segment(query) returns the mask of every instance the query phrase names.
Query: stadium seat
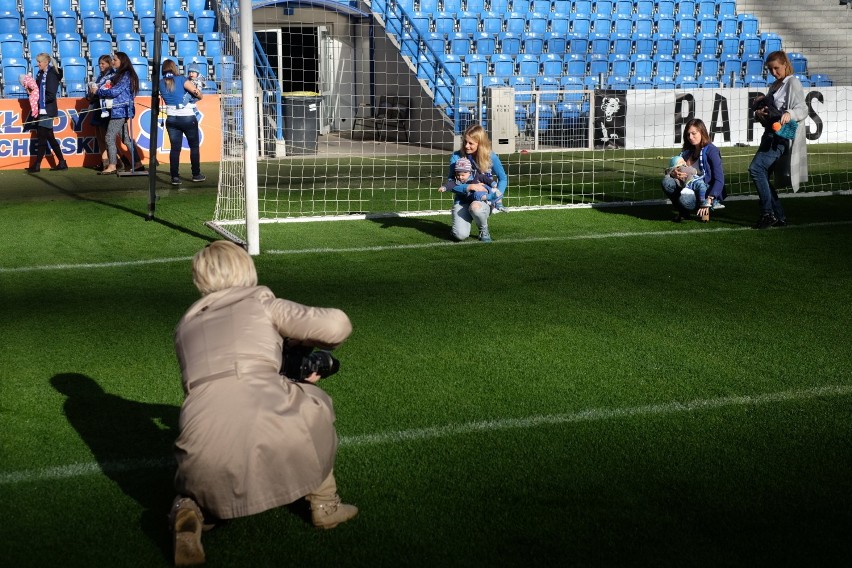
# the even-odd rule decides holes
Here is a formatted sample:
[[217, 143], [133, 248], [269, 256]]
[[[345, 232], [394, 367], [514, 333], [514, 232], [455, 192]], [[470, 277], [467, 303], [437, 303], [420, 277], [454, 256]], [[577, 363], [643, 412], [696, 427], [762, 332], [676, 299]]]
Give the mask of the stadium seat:
[[596, 0], [593, 5], [593, 9], [595, 13], [602, 14], [612, 14], [614, 10], [614, 2], [611, 0]]
[[634, 24], [632, 14], [618, 14], [615, 18], [612, 29], [613, 34], [633, 35]]
[[27, 61], [22, 58], [16, 58], [12, 57], [8, 58], [3, 57], [2, 66], [2, 75], [4, 78], [8, 78], [5, 82], [6, 88], [11, 84], [15, 84], [19, 85], [18, 78], [21, 75], [29, 72]]
[[727, 82], [732, 72], [736, 77], [740, 76], [742, 69], [742, 61], [737, 54], [727, 54], [723, 53], [721, 57], [721, 64], [722, 68], [721, 70], [723, 82]]
[[743, 75], [747, 76], [762, 75], [764, 74], [764, 60], [759, 54], [748, 54], [742, 56], [743, 68]]
[[591, 15], [578, 13], [574, 15], [571, 26], [571, 32], [576, 34], [587, 35], [591, 32]]
[[511, 0], [511, 11], [516, 12], [526, 13], [530, 11], [531, 5], [531, 0]]
[[807, 59], [802, 53], [796, 52], [791, 52], [787, 54], [790, 60], [795, 74], [807, 74]]
[[592, 6], [593, 2], [589, 0], [575, 0], [573, 3], [573, 11], [577, 14], [592, 14]]
[[81, 28], [83, 36], [88, 36], [95, 33], [104, 33], [106, 30], [105, 18], [104, 17], [103, 12], [88, 12], [86, 13], [81, 13]]
[[531, 33], [542, 34], [548, 31], [549, 27], [549, 14], [534, 12], [527, 15], [526, 32]]
[[764, 88], [768, 87], [768, 83], [765, 77], [761, 75], [746, 75], [744, 81], [744, 82], [747, 87], [758, 88]]
[[654, 34], [652, 38], [654, 42], [654, 53], [658, 55], [666, 55], [670, 56], [674, 54], [675, 50], [675, 42], [673, 36], [666, 36], [658, 34]]
[[167, 13], [167, 29], [169, 34], [184, 33], [189, 32], [189, 17], [187, 12], [183, 10], [174, 10]]
[[443, 67], [450, 76], [456, 78], [462, 76], [463, 65], [460, 57], [455, 54], [448, 54], [444, 53], [439, 55], [439, 59]]
[[684, 54], [694, 56], [697, 51], [697, 40], [695, 36], [688, 33], [679, 32], [675, 34], [675, 43], [677, 54]]
[[617, 0], [615, 3], [613, 13], [617, 15], [626, 15], [630, 16], [633, 12], [633, 8], [634, 4], [632, 0]]
[[99, 57], [103, 55], [109, 55], [113, 52], [112, 39], [110, 35], [105, 33], [100, 33], [96, 34], [92, 34], [86, 38], [88, 46], [88, 55], [92, 61], [96, 62]]
[[722, 37], [721, 46], [721, 55], [731, 54], [739, 56], [740, 44], [740, 39], [738, 35], [730, 34]]
[[85, 98], [88, 94], [88, 82], [82, 81], [68, 81], [66, 77], [65, 84], [65, 96], [71, 98]]
[[32, 11], [44, 11], [45, 7], [44, 0], [21, 0], [21, 9], [24, 13]]
[[49, 33], [48, 14], [43, 10], [35, 10], [27, 12], [24, 12], [24, 21], [27, 35], [34, 33]]
[[71, 33], [76, 34], [78, 31], [78, 21], [76, 12], [66, 11], [54, 11], [52, 14], [54, 33], [59, 34]]
[[649, 77], [645, 76], [631, 76], [630, 80], [630, 84], [634, 89], [639, 90], [649, 90], [654, 88], [653, 80]]
[[549, 32], [565, 34], [570, 33], [571, 23], [570, 16], [565, 13], [558, 12], [550, 14], [549, 21]]
[[504, 23], [505, 31], [517, 34], [522, 34], [526, 32], [526, 15], [523, 13], [515, 12], [511, 12], [504, 17]]
[[469, 34], [458, 32], [449, 35], [450, 53], [461, 56], [471, 53], [472, 49], [472, 42]]
[[139, 80], [151, 80], [150, 69], [149, 63], [147, 58], [138, 56], [130, 56], [130, 61], [137, 75]]
[[469, 34], [474, 34], [479, 32], [479, 27], [480, 15], [472, 12], [459, 12], [457, 19], [459, 32]]
[[580, 75], [564, 75], [559, 79], [560, 87], [563, 91], [572, 91], [563, 94], [563, 100], [568, 101], [572, 101], [583, 102], [585, 95], [580, 91], [584, 90], [584, 86], [583, 77]]
[[762, 52], [764, 56], [767, 56], [768, 54], [782, 49], [782, 38], [777, 34], [772, 32], [760, 33], [760, 35], [762, 42]]
[[183, 9], [182, 4], [182, 0], [165, 0], [164, 5], [164, 14], [168, 14], [175, 11], [179, 11]]
[[739, 35], [739, 24], [735, 15], [725, 15], [719, 17], [718, 34], [721, 38], [728, 35]]
[[698, 2], [696, 15], [700, 17], [703, 16], [709, 16], [716, 17], [717, 3], [715, 0], [701, 0]]
[[623, 34], [614, 34], [610, 39], [611, 51], [613, 54], [630, 55], [633, 51], [634, 43], [631, 35]]
[[718, 33], [718, 29], [719, 23], [715, 16], [711, 17], [705, 16], [698, 19], [697, 22], [697, 30], [696, 34], [700, 33], [705, 34], [711, 34], [715, 35]]
[[194, 33], [179, 33], [174, 35], [175, 53], [177, 57], [181, 58], [199, 55], [199, 46], [200, 44], [198, 35]]
[[544, 49], [549, 54], [555, 54], [560, 56], [566, 52], [568, 47], [567, 40], [564, 34], [557, 32], [551, 32], [553, 31], [544, 33]]
[[679, 54], [675, 56], [675, 60], [677, 69], [676, 74], [679, 77], [693, 77], [697, 76], [698, 61], [691, 55], [687, 55]]
[[1, 13], [0, 14], [0, 34], [14, 33], [21, 34], [21, 21], [18, 13], [10, 11], [6, 11]]
[[630, 55], [626, 54], [611, 54], [609, 57], [610, 74], [616, 76], [622, 76], [626, 77], [630, 75], [632, 70], [632, 65], [630, 59]]
[[78, 0], [77, 5], [77, 9], [78, 13], [82, 14], [90, 12], [102, 12], [100, 4], [100, 0]]
[[759, 25], [757, 18], [751, 14], [740, 14], [736, 17], [739, 24], [739, 34], [759, 34], [758, 24]]
[[486, 56], [477, 54], [469, 54], [463, 58], [463, 72], [464, 76], [473, 77], [488, 75], [490, 65]]
[[639, 54], [634, 54], [630, 56], [631, 68], [631, 74], [634, 76], [647, 77], [649, 78], [653, 76], [654, 68], [654, 63], [652, 58], [648, 56]]
[[143, 35], [155, 32], [155, 13], [153, 10], [137, 11], [137, 16], [139, 33]]
[[683, 34], [695, 35], [697, 31], [697, 23], [694, 17], [681, 16], [677, 21], [677, 31]]
[[566, 75], [577, 76], [582, 76], [586, 74], [587, 64], [585, 55], [576, 53], [566, 53], [563, 58], [564, 66], [564, 71]]
[[690, 0], [678, 0], [676, 10], [676, 15], [680, 17], [686, 16], [689, 17], [694, 17], [696, 10], [696, 6], [694, 1]]
[[408, 32], [403, 32], [399, 39], [400, 39], [400, 51], [402, 55], [407, 57], [411, 60], [416, 60], [419, 49], [419, 44], [418, 40], [415, 40], [413, 35]]
[[50, 34], [44, 33], [29, 33], [27, 41], [27, 47], [31, 59], [35, 59], [37, 54], [45, 53], [53, 55], [53, 42]]
[[446, 35], [454, 33], [455, 31], [456, 18], [454, 14], [446, 12], [438, 12], [431, 18], [434, 26], [434, 32], [441, 33]]
[[16, 80], [11, 80], [6, 82], [3, 94], [3, 98], [10, 99], [24, 99], [28, 98], [28, 94], [25, 88]]
[[543, 36], [544, 35], [530, 32], [524, 35], [522, 43], [523, 53], [527, 54], [540, 55], [544, 50], [544, 41]]
[[590, 48], [590, 53], [597, 54], [608, 55], [610, 51], [610, 36], [608, 33], [598, 32], [593, 32], [589, 37]]
[[230, 81], [234, 79], [235, 69], [235, 61], [234, 56], [226, 55], [212, 57], [214, 77], [218, 81]]
[[674, 2], [671, 2], [671, 12], [664, 11], [656, 6], [653, 0], [639, 0], [635, 2], [635, 14], [642, 14], [650, 16], [656, 12], [673, 16], [674, 14]]
[[117, 11], [113, 12], [109, 12], [110, 19], [111, 33], [115, 35], [127, 33], [135, 32], [135, 18], [132, 12], [126, 11]]
[[[197, 14], [203, 11], [210, 10], [210, 6], [208, 6], [208, 0], [187, 0], [187, 11], [192, 14]], [[200, 31], [195, 33], [201, 33]]]
[[700, 88], [700, 84], [696, 77], [688, 76], [678, 77], [676, 84], [676, 89], [691, 90]]
[[698, 53], [703, 54], [711, 54], [715, 57], [719, 50], [719, 40], [715, 34], [707, 33], [701, 33], [698, 37]]
[[505, 13], [509, 12], [510, 0], [491, 0], [489, 3], [490, 10], [499, 13]]
[[77, 33], [63, 33], [56, 35], [56, 42], [57, 54], [60, 60], [63, 60], [68, 57], [78, 57], [82, 56], [82, 44], [81, 39]]
[[589, 40], [588, 35], [585, 35], [572, 33], [569, 37], [569, 46], [568, 51], [573, 54], [580, 54], [585, 55], [589, 50]]
[[744, 57], [748, 55], [760, 55], [762, 45], [761, 38], [755, 34], [741, 34], [741, 55]]
[[490, 61], [492, 66], [492, 74], [495, 76], [504, 78], [513, 76], [515, 73], [515, 61], [513, 56], [501, 54], [495, 54], [490, 57]]
[[521, 49], [521, 40], [519, 35], [506, 31], [508, 32], [502, 32], [498, 34], [498, 38], [500, 47], [500, 53], [504, 54], [515, 55], [519, 54]]
[[654, 76], [658, 78], [675, 78], [675, 62], [673, 58], [662, 58], [658, 55], [654, 64]]
[[487, 56], [494, 54], [496, 51], [497, 44], [496, 35], [492, 33], [482, 32], [473, 34], [473, 44], [475, 52], [480, 55]]
[[654, 17], [656, 32], [657, 34], [673, 36], [675, 32], [676, 24], [674, 17], [667, 15], [658, 15]]
[[676, 89], [676, 84], [675, 80], [671, 77], [661, 77], [657, 76], [652, 78], [653, 83], [655, 89]]
[[144, 96], [148, 96], [152, 95], [153, 85], [152, 81], [148, 80], [143, 80], [139, 79], [139, 89], [138, 94]]
[[532, 85], [530, 79], [526, 77], [515, 75], [509, 77], [509, 86], [512, 86], [516, 92], [515, 98], [516, 102], [532, 102]]
[[720, 88], [720, 82], [717, 77], [709, 76], [702, 76], [700, 79], [701, 88]]
[[223, 45], [223, 40], [219, 32], [211, 32], [203, 35], [204, 48], [203, 52], [206, 56], [211, 57], [222, 55]]
[[540, 73], [540, 63], [537, 55], [525, 54], [516, 56], [517, 71], [519, 75], [527, 77], [537, 77]]
[[142, 56], [142, 39], [136, 32], [126, 32], [124, 33], [116, 34], [115, 40], [117, 51], [121, 51], [125, 53], [129, 56]]
[[12, 59], [24, 59], [24, 37], [18, 32], [14, 33], [6, 33], [0, 34], [0, 56], [3, 60], [11, 58]]
[[720, 68], [720, 64], [718, 59], [715, 55], [701, 54], [698, 59], [698, 76], [703, 78], [708, 76], [716, 78], [718, 76]]
[[654, 51], [654, 41], [650, 35], [646, 34], [635, 34], [632, 36], [633, 46], [633, 53], [651, 55]]
[[558, 77], [562, 75], [564, 65], [562, 57], [560, 54], [548, 53], [544, 53], [539, 56], [539, 62], [542, 75], [550, 77]]
[[550, 0], [532, 0], [530, 8], [532, 12], [546, 13], [551, 11], [552, 7], [552, 4]]
[[611, 33], [612, 27], [612, 19], [611, 15], [594, 14], [592, 15], [590, 32], [594, 32], [607, 34]]
[[813, 87], [833, 87], [833, 82], [828, 75], [822, 74], [814, 74], [810, 76], [810, 80]]
[[89, 66], [86, 58], [82, 57], [67, 57], [62, 61], [63, 79], [67, 82], [82, 82], [84, 83], [88, 81]]
[[794, 76], [799, 79], [802, 84], [803, 88], [808, 88], [812, 86], [812, 84], [808, 76], [806, 75], [797, 75], [799, 74], [795, 75]]
[[481, 18], [482, 22], [482, 30], [487, 33], [494, 34], [500, 33], [503, 29], [503, 21], [502, 14], [491, 11], [483, 13]]
[[718, 17], [727, 16], [731, 16], [736, 15], [736, 0], [721, 0], [718, 2], [717, 15]]
[[434, 54], [439, 55], [445, 53], [447, 45], [447, 39], [445, 34], [430, 32], [428, 34], [424, 34], [423, 40], [428, 49], [426, 51], [431, 50]]
[[600, 74], [605, 76], [609, 74], [609, 60], [607, 55], [595, 54], [591, 54], [587, 57], [588, 71], [588, 75], [592, 77], [597, 78]]

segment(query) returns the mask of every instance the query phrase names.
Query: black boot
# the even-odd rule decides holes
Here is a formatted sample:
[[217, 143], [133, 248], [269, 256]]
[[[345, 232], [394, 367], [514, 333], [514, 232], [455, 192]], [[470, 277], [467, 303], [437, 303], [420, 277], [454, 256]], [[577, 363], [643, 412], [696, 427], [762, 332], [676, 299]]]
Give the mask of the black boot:
[[55, 167], [51, 167], [49, 171], [56, 171], [67, 170], [68, 168], [67, 164], [65, 160], [61, 160]]
[[37, 163], [36, 164], [30, 167], [26, 168], [26, 171], [30, 173], [39, 173], [40, 171], [40, 165], [41, 164]]

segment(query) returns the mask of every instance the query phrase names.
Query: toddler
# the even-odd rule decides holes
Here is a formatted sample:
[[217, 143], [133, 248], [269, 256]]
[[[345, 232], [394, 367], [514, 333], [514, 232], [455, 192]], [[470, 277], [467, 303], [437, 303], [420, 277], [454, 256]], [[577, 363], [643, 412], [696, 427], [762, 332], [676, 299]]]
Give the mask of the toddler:
[[447, 183], [439, 188], [439, 192], [452, 191], [455, 186], [460, 185], [478, 183], [482, 184], [491, 189], [487, 191], [480, 191], [470, 192], [470, 201], [488, 201], [493, 213], [504, 212], [508, 212], [508, 210], [503, 204], [503, 194], [497, 188], [497, 181], [490, 172], [478, 172], [474, 175], [471, 161], [466, 158], [460, 158], [454, 165], [455, 178], [447, 180]]

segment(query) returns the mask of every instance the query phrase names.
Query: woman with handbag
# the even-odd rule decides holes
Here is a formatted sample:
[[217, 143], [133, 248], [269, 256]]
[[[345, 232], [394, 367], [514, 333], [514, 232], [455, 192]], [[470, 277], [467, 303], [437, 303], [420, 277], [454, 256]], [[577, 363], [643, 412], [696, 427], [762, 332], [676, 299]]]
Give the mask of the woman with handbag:
[[[784, 51], [774, 51], [767, 56], [765, 67], [776, 80], [769, 88], [766, 97], [757, 101], [754, 116], [765, 128], [759, 147], [749, 167], [749, 172], [759, 196], [761, 216], [753, 228], [762, 229], [787, 226], [785, 213], [778, 196], [776, 187], [792, 187], [794, 192], [798, 191], [800, 183], [807, 181], [808, 173], [805, 128], [797, 128], [791, 140], [781, 135], [773, 126], [778, 123], [778, 131], [785, 127], [787, 131], [808, 117], [808, 109], [802, 84], [794, 75], [792, 64]], [[775, 187], [770, 181], [770, 174], [775, 175]]]
[[65, 161], [59, 144], [55, 137], [53, 129], [53, 123], [58, 114], [57, 95], [62, 75], [61, 71], [56, 67], [50, 55], [46, 53], [39, 53], [36, 58], [37, 66], [39, 70], [34, 82], [38, 85], [39, 98], [38, 105], [36, 160], [27, 170], [30, 174], [40, 172], [40, 165], [49, 147], [57, 157], [57, 165], [50, 168], [51, 171], [66, 170], [68, 166]]

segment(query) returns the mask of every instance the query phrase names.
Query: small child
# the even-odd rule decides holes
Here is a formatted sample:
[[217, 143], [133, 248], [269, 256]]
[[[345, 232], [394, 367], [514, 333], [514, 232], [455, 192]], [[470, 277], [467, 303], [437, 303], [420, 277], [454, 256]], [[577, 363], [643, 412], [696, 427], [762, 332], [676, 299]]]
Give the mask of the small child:
[[461, 158], [455, 162], [454, 167], [455, 178], [447, 180], [447, 183], [439, 188], [439, 192], [452, 191], [456, 185], [460, 185], [478, 183], [482, 184], [491, 189], [487, 191], [477, 191], [469, 193], [470, 201], [487, 201], [492, 209], [492, 213], [505, 212], [509, 211], [503, 204], [503, 194], [497, 188], [497, 182], [493, 175], [489, 172], [477, 172], [474, 176], [472, 165], [469, 159], [465, 158]]
[[[196, 87], [200, 93], [205, 87], [205, 83], [201, 77], [199, 68], [195, 65], [191, 65], [187, 70], [187, 77]], [[198, 100], [188, 92], [185, 94], [185, 104], [192, 105], [197, 119], [200, 120], [201, 116], [197, 108], [196, 104]]]
[[686, 181], [682, 181], [678, 180], [678, 186], [682, 189], [688, 189], [694, 191], [699, 202], [705, 201], [705, 195], [708, 187], [704, 181], [703, 176], [699, 175], [697, 169], [687, 165], [682, 156], [679, 155], [672, 158], [669, 163], [669, 168], [664, 172], [668, 177], [672, 171], [675, 170], [681, 173], [685, 173], [689, 176]]
[[[111, 109], [113, 108], [114, 98], [101, 97], [100, 101], [101, 111], [101, 118], [109, 118], [111, 114]], [[105, 89], [111, 89], [112, 87], [111, 78], [107, 78], [101, 87]]]
[[34, 78], [28, 74], [23, 74], [19, 76], [19, 83], [24, 87], [27, 92], [31, 108], [31, 116], [34, 118], [38, 117], [39, 113], [39, 103], [40, 95], [38, 86]]

